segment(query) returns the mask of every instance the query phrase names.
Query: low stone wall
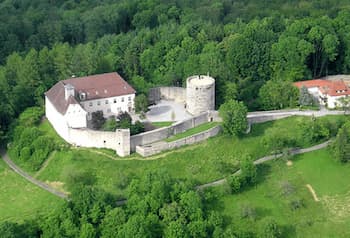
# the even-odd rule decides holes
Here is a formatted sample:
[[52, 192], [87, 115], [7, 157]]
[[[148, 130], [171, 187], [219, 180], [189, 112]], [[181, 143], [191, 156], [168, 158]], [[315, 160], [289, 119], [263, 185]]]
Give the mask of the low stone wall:
[[286, 114], [274, 115], [264, 115], [250, 116], [249, 115], [247, 119], [249, 124], [262, 123], [270, 121], [272, 121], [288, 117], [293, 116], [293, 114], [291, 113], [284, 113]]
[[194, 135], [190, 136], [171, 142], [167, 142], [163, 141], [152, 144], [140, 146], [136, 146], [136, 152], [142, 156], [145, 157], [153, 155], [161, 152], [167, 150], [169, 150], [181, 147], [181, 146], [193, 144], [207, 139], [211, 137], [215, 136], [220, 132], [221, 128], [220, 126], [216, 126], [205, 131], [198, 133]]
[[177, 102], [181, 102], [185, 103], [186, 97], [186, 89], [181, 87], [158, 87], [156, 88], [150, 88], [148, 96], [149, 102], [153, 104], [162, 99], [173, 100]]
[[202, 124], [208, 122], [208, 112], [206, 112], [199, 115], [186, 120], [175, 123], [173, 125], [166, 127], [161, 128], [143, 133], [138, 134], [130, 137], [130, 148], [132, 152], [136, 151], [136, 147], [140, 145], [150, 144], [151, 143], [165, 139], [173, 135], [181, 133], [187, 130]]
[[218, 122], [222, 122], [222, 118], [219, 116], [219, 112], [217, 111], [213, 111], [215, 110], [211, 111], [210, 110], [208, 117], [210, 122], [211, 121]]

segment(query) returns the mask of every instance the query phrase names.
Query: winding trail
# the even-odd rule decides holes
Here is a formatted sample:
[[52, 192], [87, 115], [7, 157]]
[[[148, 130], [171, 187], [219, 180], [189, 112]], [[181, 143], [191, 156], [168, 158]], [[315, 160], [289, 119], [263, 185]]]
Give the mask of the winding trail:
[[28, 181], [37, 186], [57, 196], [66, 200], [68, 200], [68, 198], [67, 194], [61, 192], [53, 188], [47, 184], [36, 179], [32, 177], [32, 176], [25, 172], [14, 163], [9, 157], [6, 151], [5, 150], [1, 150], [0, 153], [0, 155], [5, 163], [15, 172], [24, 178]]
[[[296, 155], [310, 152], [322, 149], [326, 147], [330, 144], [331, 140], [329, 140], [325, 142], [314, 146], [302, 149], [296, 148], [289, 150], [288, 153], [290, 155]], [[255, 166], [256, 165], [261, 164], [274, 159], [279, 158], [286, 154], [282, 153], [281, 153], [279, 154], [267, 156], [262, 157], [254, 161]], [[218, 180], [205, 184], [197, 186], [196, 189], [200, 190], [205, 188], [210, 187], [221, 185], [225, 183], [226, 181], [226, 177], [222, 179]], [[232, 175], [238, 175], [242, 171], [238, 170]]]
[[[1, 156], [4, 161], [10, 168], [30, 182], [51, 193], [61, 198], [68, 200], [67, 194], [61, 192], [55, 189], [47, 184], [36, 179], [19, 168], [8, 156], [5, 150], [1, 150], [0, 153]], [[301, 154], [321, 149], [326, 147], [330, 144], [331, 140], [322, 143], [308, 148], [301, 149], [295, 148], [290, 150], [288, 154], [293, 155]], [[258, 165], [274, 159], [282, 157], [285, 154], [281, 153], [274, 155], [266, 156], [258, 159], [254, 161], [254, 164]], [[196, 189], [201, 190], [210, 187], [221, 185], [226, 182], [226, 178], [218, 180], [209, 183], [197, 186]], [[127, 200], [123, 199], [116, 202], [117, 205], [122, 205], [126, 203]], [[232, 175], [237, 175], [241, 172], [239, 170]]]

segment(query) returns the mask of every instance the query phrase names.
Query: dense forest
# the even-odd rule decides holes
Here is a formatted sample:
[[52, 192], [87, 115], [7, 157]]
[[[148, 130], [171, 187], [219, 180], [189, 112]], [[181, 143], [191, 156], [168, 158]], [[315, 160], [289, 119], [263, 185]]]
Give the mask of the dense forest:
[[[44, 92], [57, 82], [73, 75], [80, 76], [115, 71], [119, 73], [140, 93], [147, 94], [148, 88], [159, 85], [169, 85], [182, 86], [187, 76], [195, 74], [209, 74], [216, 79], [216, 97], [217, 106], [231, 99], [243, 101], [250, 111], [295, 106], [295, 89], [290, 86], [290, 82], [336, 74], [348, 74], [350, 70], [350, 3], [346, 0], [214, 0], [170, 0], [166, 1], [154, 0], [101, 0], [97, 1], [89, 0], [1, 0], [0, 5], [0, 126], [0, 133], [2, 144], [8, 139], [8, 133], [14, 126], [15, 118], [28, 107], [44, 105]], [[162, 237], [240, 237], [239, 233], [228, 229], [219, 215], [205, 211], [205, 196], [201, 197], [188, 186], [157, 175], [150, 175], [142, 181], [135, 181], [130, 186], [129, 202], [126, 208], [116, 208], [115, 199], [91, 186], [82, 186], [72, 193], [71, 202], [38, 222], [30, 221], [21, 225], [10, 223], [1, 224], [0, 230], [9, 237], [79, 237], [117, 237]], [[269, 98], [279, 98], [278, 105], [271, 104]]]
[[112, 71], [117, 71], [141, 93], [147, 93], [148, 88], [157, 85], [182, 85], [186, 77], [193, 74], [210, 74], [217, 79], [217, 104], [220, 105], [225, 99], [235, 98], [244, 102], [250, 110], [263, 109], [273, 109], [275, 105], [264, 105], [264, 92], [258, 97], [260, 88], [268, 81], [272, 81], [265, 91], [277, 94], [281, 91], [281, 82], [314, 78], [331, 74], [348, 73], [350, 66], [350, 42], [348, 34], [350, 25], [350, 3], [341, 0], [305, 1], [292, 0], [288, 1], [232, 1], [228, 0], [212, 1], [184, 1], [180, 0], [168, 1], [102, 1], [1, 1], [0, 6], [1, 23], [0, 28], [0, 91], [2, 100], [0, 104], [1, 131], [6, 132], [11, 122], [28, 106], [42, 105], [44, 92], [56, 82], [74, 75], [79, 76]]

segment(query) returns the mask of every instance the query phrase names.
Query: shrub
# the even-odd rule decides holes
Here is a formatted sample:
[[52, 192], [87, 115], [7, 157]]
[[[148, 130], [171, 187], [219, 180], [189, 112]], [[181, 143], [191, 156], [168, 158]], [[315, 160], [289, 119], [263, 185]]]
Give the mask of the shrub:
[[284, 196], [288, 196], [295, 193], [295, 187], [288, 181], [283, 181], [281, 184], [282, 195]]
[[148, 100], [146, 96], [147, 95], [141, 94], [135, 97], [135, 111], [138, 113], [146, 112], [148, 108]]
[[347, 122], [340, 128], [336, 137], [332, 145], [332, 149], [334, 157], [337, 161], [344, 162], [348, 162], [350, 159], [350, 122]]
[[297, 140], [291, 136], [289, 131], [287, 130], [289, 129], [281, 128], [277, 128], [271, 127], [273, 128], [268, 128], [265, 132], [266, 136], [263, 137], [262, 142], [266, 148], [276, 154], [282, 152], [284, 148], [285, 149], [288, 148], [295, 147], [297, 143], [296, 142]]
[[32, 107], [28, 108], [19, 116], [18, 121], [19, 125], [27, 127], [31, 127], [39, 124], [39, 123], [41, 119], [44, 114], [44, 112], [43, 108], [39, 107]]
[[112, 116], [108, 118], [103, 125], [102, 128], [105, 131], [115, 131], [117, 127], [117, 122], [114, 116]]
[[304, 202], [303, 200], [299, 198], [294, 198], [296, 199], [291, 200], [289, 203], [291, 210], [293, 210], [293, 211], [301, 208], [304, 207]]
[[130, 131], [131, 135], [133, 135], [141, 133], [145, 131], [145, 128], [143, 123], [139, 121], [136, 121], [134, 125], [133, 123], [130, 127]]
[[228, 182], [230, 186], [232, 193], [236, 193], [240, 191], [241, 187], [241, 178], [242, 177], [238, 176], [233, 175], [228, 178]]
[[330, 132], [325, 121], [312, 117], [311, 120], [304, 121], [301, 126], [302, 126], [303, 130], [302, 131], [302, 135], [305, 143], [312, 143], [317, 142], [321, 140], [329, 138], [330, 134]]
[[258, 232], [258, 237], [261, 238], [277, 238], [281, 236], [281, 231], [278, 225], [274, 219], [269, 217], [266, 218], [265, 218], [259, 223]]
[[97, 130], [101, 128], [105, 122], [106, 119], [103, 116], [103, 112], [101, 111], [95, 111], [97, 112], [92, 112], [91, 115], [91, 125], [93, 129]]
[[244, 204], [243, 206], [242, 204], [241, 211], [241, 218], [245, 218], [255, 220], [257, 215], [256, 213], [256, 209], [248, 204]]
[[243, 157], [240, 163], [240, 167], [241, 171], [240, 178], [241, 183], [244, 185], [254, 184], [256, 182], [257, 176], [257, 168], [252, 159], [250, 156], [247, 156]]

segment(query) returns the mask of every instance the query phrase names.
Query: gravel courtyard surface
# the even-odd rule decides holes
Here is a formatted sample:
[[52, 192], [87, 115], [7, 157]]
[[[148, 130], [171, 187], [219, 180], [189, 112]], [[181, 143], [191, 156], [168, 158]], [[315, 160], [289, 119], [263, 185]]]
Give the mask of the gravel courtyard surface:
[[162, 100], [155, 105], [149, 107], [150, 110], [146, 113], [146, 118], [147, 120], [152, 122], [169, 121], [180, 121], [192, 117], [192, 115], [188, 113], [185, 109], [183, 104], [177, 102], [165, 100]]

